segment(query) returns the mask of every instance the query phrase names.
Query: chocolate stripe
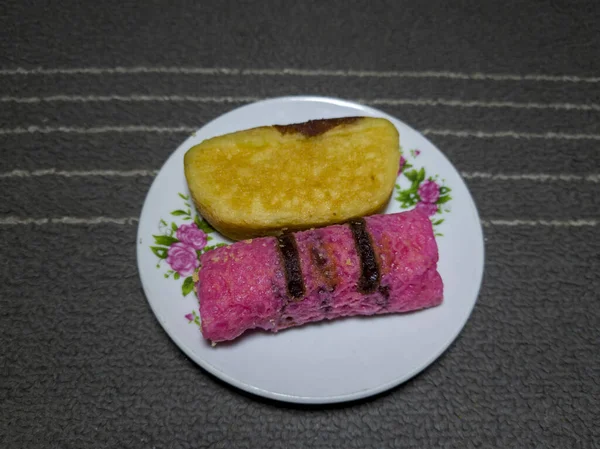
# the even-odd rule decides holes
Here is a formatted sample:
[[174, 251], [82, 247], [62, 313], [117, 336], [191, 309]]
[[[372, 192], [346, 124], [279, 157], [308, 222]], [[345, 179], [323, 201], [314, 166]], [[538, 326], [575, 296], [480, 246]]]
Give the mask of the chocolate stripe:
[[377, 263], [376, 257], [370, 236], [366, 228], [366, 222], [363, 218], [349, 222], [349, 225], [353, 235], [357, 251], [360, 259], [361, 267], [361, 273], [358, 284], [358, 290], [362, 293], [371, 293], [375, 291], [379, 285], [380, 279], [379, 267]]
[[301, 268], [299, 255], [295, 239], [292, 234], [284, 234], [284, 235], [277, 237], [279, 252], [280, 252], [284, 268], [287, 292], [289, 296], [297, 300], [302, 299], [305, 294], [305, 288]]
[[341, 118], [311, 120], [306, 122], [287, 125], [273, 125], [281, 134], [296, 133], [300, 133], [308, 137], [314, 137], [325, 133], [331, 129], [341, 125], [349, 124], [361, 119], [363, 117], [345, 117]]

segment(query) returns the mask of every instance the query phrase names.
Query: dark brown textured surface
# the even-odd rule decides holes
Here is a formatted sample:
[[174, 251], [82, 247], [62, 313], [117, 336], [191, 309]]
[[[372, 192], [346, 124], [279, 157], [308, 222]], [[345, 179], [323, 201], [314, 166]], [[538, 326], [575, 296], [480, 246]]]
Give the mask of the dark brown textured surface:
[[324, 133], [331, 129], [344, 124], [349, 124], [358, 121], [362, 117], [345, 117], [341, 118], [338, 118], [315, 120], [299, 123], [286, 125], [273, 125], [281, 134], [299, 133], [307, 137], [314, 137]]
[[361, 274], [357, 284], [357, 289], [362, 293], [373, 293], [379, 285], [380, 279], [380, 271], [379, 267], [370, 236], [366, 228], [366, 223], [364, 219], [357, 219], [348, 223], [353, 236], [357, 252], [359, 256], [361, 268]]
[[[306, 407], [270, 402], [238, 391], [201, 370], [172, 342], [153, 315], [140, 286], [135, 255], [136, 224], [0, 224], [0, 448], [40, 448], [315, 448], [319, 449], [386, 448], [515, 448], [600, 449], [600, 300], [600, 227], [541, 225], [543, 221], [599, 220], [599, 138], [527, 138], [528, 133], [600, 134], [600, 32], [600, 5], [595, 1], [511, 2], [401, 2], [317, 1], [295, 2], [186, 1], [178, 3], [117, 1], [65, 3], [8, 0], [0, 4], [0, 69], [142, 67], [135, 73], [0, 74], [0, 223], [8, 217], [137, 217], [154, 172], [191, 132], [218, 116], [255, 98], [307, 94], [366, 100], [420, 130], [515, 131], [516, 137], [476, 137], [427, 135], [461, 172], [518, 175], [513, 178], [466, 178], [486, 225], [486, 269], [481, 294], [464, 330], [441, 358], [412, 380], [373, 399], [333, 406]], [[188, 127], [180, 132], [28, 132], [30, 128], [126, 126]], [[56, 174], [4, 177], [13, 170], [42, 171], [145, 170], [147, 174], [67, 176]], [[184, 73], [184, 67], [275, 70], [273, 74]], [[475, 73], [513, 75], [512, 81], [478, 77]], [[309, 76], [285, 72], [285, 68], [308, 69]], [[403, 76], [392, 73], [417, 72], [419, 76]], [[439, 98], [461, 103], [435, 103]], [[493, 225], [495, 219], [514, 224]], [[121, 99], [97, 100], [110, 95]]]
[[286, 233], [276, 238], [277, 244], [285, 277], [287, 294], [293, 299], [300, 300], [305, 296], [305, 286], [301, 268], [301, 264], [297, 246], [294, 236], [290, 233]]

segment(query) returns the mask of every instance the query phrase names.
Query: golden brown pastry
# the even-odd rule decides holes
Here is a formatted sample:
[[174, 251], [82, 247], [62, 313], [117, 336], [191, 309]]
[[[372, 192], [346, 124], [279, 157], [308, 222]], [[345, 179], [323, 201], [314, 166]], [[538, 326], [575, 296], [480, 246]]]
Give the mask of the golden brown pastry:
[[390, 121], [380, 118], [362, 117], [332, 118], [296, 124], [267, 126], [240, 131], [208, 139], [190, 149], [184, 157], [185, 174], [193, 200], [202, 216], [224, 235], [236, 240], [324, 226], [379, 212], [387, 205], [394, 186], [400, 157], [398, 131]]

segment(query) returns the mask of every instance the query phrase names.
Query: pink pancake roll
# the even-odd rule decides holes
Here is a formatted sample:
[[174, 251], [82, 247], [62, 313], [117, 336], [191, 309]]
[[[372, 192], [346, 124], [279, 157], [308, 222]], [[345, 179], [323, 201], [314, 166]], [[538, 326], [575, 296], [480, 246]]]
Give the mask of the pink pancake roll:
[[376, 215], [342, 224], [275, 237], [267, 237], [239, 242], [204, 253], [201, 257], [201, 267], [196, 288], [200, 305], [202, 335], [207, 339], [216, 342], [235, 339], [247, 330], [258, 328], [275, 332], [279, 330], [321, 320], [348, 316], [386, 314], [412, 311], [439, 305], [443, 298], [443, 282], [437, 270], [438, 252], [431, 222], [424, 214], [414, 211], [385, 215]]

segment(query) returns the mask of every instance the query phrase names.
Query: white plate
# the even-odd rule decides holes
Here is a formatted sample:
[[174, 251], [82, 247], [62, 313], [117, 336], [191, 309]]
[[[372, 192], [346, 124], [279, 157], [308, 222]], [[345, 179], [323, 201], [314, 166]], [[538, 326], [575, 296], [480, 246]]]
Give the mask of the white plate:
[[[396, 386], [420, 372], [442, 354], [462, 329], [476, 302], [483, 274], [484, 256], [483, 233], [474, 201], [455, 168], [433, 144], [406, 124], [378, 110], [351, 102], [322, 97], [284, 97], [259, 102], [238, 108], [212, 121], [186, 140], [169, 158], [154, 181], [143, 206], [138, 232], [137, 258], [142, 284], [152, 310], [168, 334], [187, 355], [206, 370], [232, 385], [255, 394], [284, 401], [304, 403], [330, 403], [363, 398]], [[358, 115], [386, 117], [396, 125], [400, 133], [403, 153], [413, 167], [399, 175], [394, 198], [411, 184], [405, 174], [415, 175], [422, 166], [428, 178], [437, 175], [437, 182], [452, 189], [441, 197], [452, 196], [432, 219], [445, 221], [435, 226], [440, 255], [438, 268], [445, 285], [443, 305], [411, 314], [347, 319], [301, 326], [277, 333], [253, 332], [232, 343], [211, 347], [202, 337], [198, 327], [197, 301], [193, 291], [184, 297], [182, 290], [185, 276], [175, 279], [164, 256], [168, 250], [158, 245], [153, 235], [165, 235], [157, 242], [168, 245], [172, 227], [191, 222], [186, 213], [195, 213], [178, 194], [188, 194], [183, 172], [183, 156], [189, 148], [212, 136], [263, 125], [296, 123], [312, 119]], [[403, 210], [399, 201], [392, 199], [386, 213]], [[225, 240], [216, 233], [211, 233], [210, 245]], [[156, 254], [150, 246], [159, 247]]]

